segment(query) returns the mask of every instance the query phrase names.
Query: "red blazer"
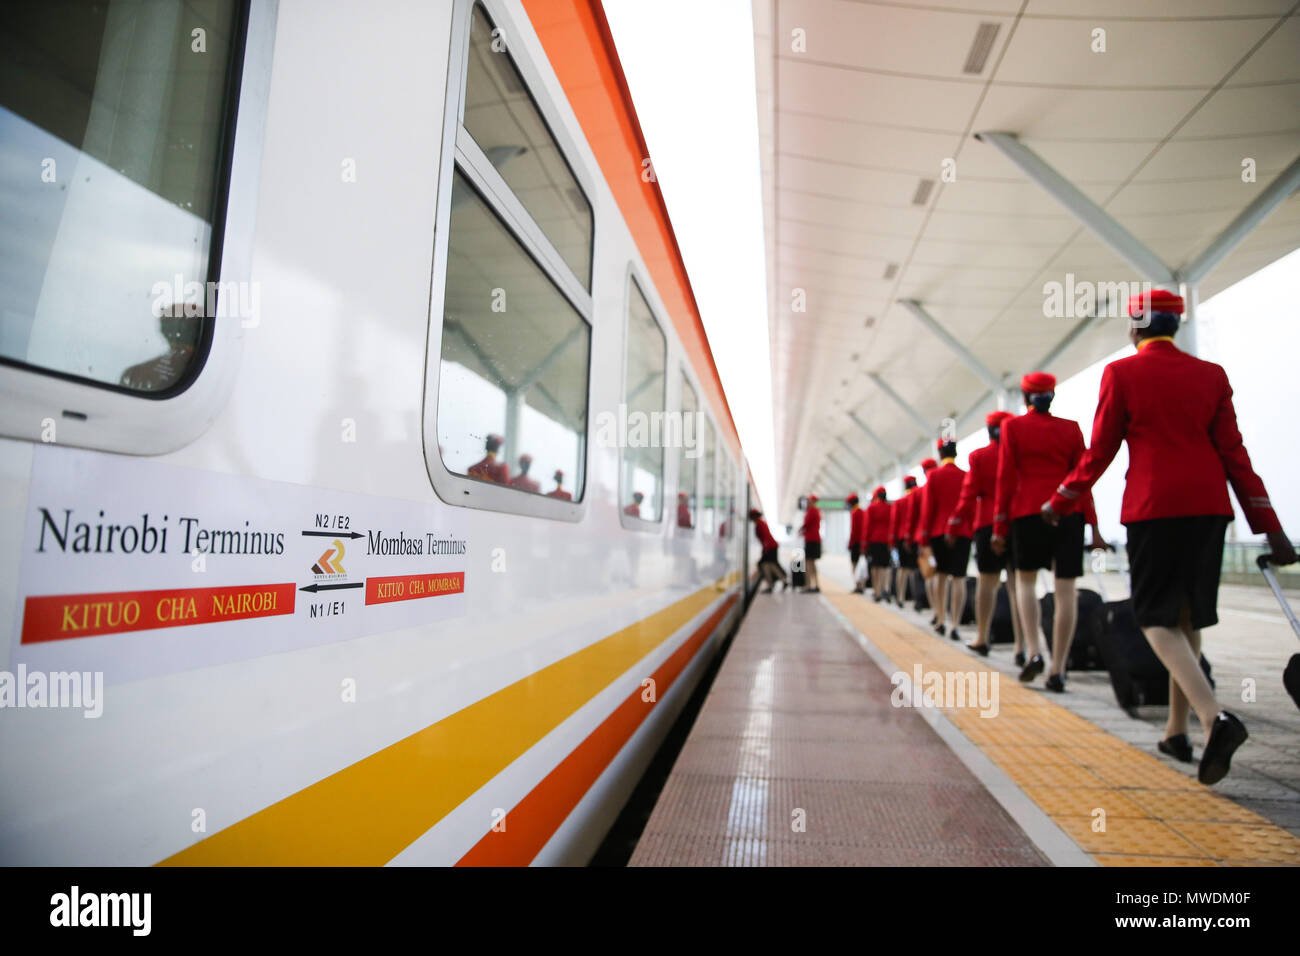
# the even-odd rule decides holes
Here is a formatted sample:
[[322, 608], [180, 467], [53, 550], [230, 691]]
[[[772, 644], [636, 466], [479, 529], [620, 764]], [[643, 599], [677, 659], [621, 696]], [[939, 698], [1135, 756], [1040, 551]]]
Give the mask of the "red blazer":
[[865, 536], [864, 528], [866, 516], [865, 511], [859, 507], [854, 507], [850, 513], [850, 537], [848, 543], [849, 547], [863, 543]]
[[[1018, 518], [1038, 514], [1043, 504], [1050, 499], [1061, 481], [1083, 457], [1085, 448], [1080, 428], [1074, 421], [1031, 410], [1023, 414], [1003, 421], [1000, 428], [999, 463], [993, 533], [1006, 537], [1011, 522]], [[1061, 509], [1062, 515], [1083, 509], [1089, 524], [1097, 523], [1089, 492], [1081, 501], [1073, 501]]]
[[864, 533], [863, 542], [867, 544], [876, 543], [882, 543], [887, 544], [891, 542], [891, 527], [893, 508], [893, 504], [887, 501], [873, 501], [865, 510]]
[[822, 541], [820, 528], [821, 518], [821, 511], [814, 505], [809, 505], [806, 510], [805, 517], [802, 527], [802, 534], [805, 542], [818, 542]]
[[1121, 523], [1168, 517], [1233, 514], [1226, 486], [1230, 482], [1253, 533], [1265, 533], [1281, 529], [1261, 478], [1254, 472], [1237, 425], [1230, 384], [1222, 367], [1182, 352], [1171, 341], [1153, 340], [1140, 346], [1138, 353], [1109, 364], [1103, 373], [1091, 447], [1068, 475], [1051, 500], [1054, 510], [1065, 511], [1092, 487], [1112, 461], [1122, 441], [1129, 442], [1129, 462], [1121, 514]]
[[509, 465], [503, 461], [497, 461], [493, 456], [489, 455], [469, 467], [467, 474], [471, 477], [505, 484], [509, 483]]
[[969, 469], [963, 482], [954, 511], [949, 520], [951, 533], [960, 534], [957, 527], [963, 525], [979, 529], [992, 525], [994, 512], [994, 500], [996, 492], [999, 445], [995, 441], [972, 452], [969, 457]]
[[925, 507], [926, 488], [928, 487], [928, 474], [926, 485], [919, 486], [913, 494], [914, 500], [909, 511], [909, 521], [906, 538], [918, 544], [923, 544], [920, 533], [920, 519]]
[[931, 538], [940, 537], [949, 532], [961, 537], [971, 537], [971, 530], [967, 523], [959, 521], [957, 525], [950, 525], [949, 519], [956, 505], [967, 473], [951, 460], [930, 472], [922, 505], [917, 534], [920, 541], [927, 544]]
[[891, 527], [891, 533], [894, 540], [910, 540], [913, 523], [911, 513], [919, 500], [917, 496], [919, 489], [905, 490], [903, 496], [894, 503]]
[[777, 549], [778, 545], [777, 542], [770, 532], [769, 526], [765, 520], [761, 518], [755, 521], [755, 531], [761, 546], [763, 550]]

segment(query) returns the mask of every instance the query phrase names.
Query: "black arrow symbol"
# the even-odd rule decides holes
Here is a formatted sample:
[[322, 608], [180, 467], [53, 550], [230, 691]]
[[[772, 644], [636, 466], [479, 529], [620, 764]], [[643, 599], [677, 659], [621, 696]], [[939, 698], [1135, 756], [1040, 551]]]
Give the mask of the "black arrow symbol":
[[364, 536], [362, 532], [345, 532], [323, 531], [301, 531], [302, 536], [316, 536], [334, 538], [346, 538], [355, 539]]
[[300, 591], [315, 593], [323, 591], [360, 588], [365, 585], [362, 581], [357, 583], [327, 584], [328, 585], [313, 584], [308, 586], [300, 587]]

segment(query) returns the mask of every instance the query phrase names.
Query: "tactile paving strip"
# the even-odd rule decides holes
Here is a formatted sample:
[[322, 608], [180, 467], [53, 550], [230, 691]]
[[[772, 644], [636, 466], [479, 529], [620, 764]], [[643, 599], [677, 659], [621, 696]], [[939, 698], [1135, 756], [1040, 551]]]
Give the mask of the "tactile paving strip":
[[[1160, 759], [1125, 742], [1057, 704], [1046, 695], [1003, 677], [998, 683], [998, 715], [987, 719], [971, 708], [944, 707], [944, 714], [1084, 850], [1106, 866], [1300, 865], [1300, 838], [1165, 765]], [[924, 672], [976, 672], [993, 670], [968, 653], [862, 597], [828, 589], [826, 599], [903, 672], [911, 675], [918, 663]]]

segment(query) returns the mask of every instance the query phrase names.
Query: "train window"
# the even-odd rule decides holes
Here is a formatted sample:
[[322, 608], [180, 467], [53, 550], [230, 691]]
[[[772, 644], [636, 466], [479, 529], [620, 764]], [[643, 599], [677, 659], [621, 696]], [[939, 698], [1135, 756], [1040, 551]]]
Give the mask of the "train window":
[[628, 313], [625, 358], [624, 402], [628, 433], [622, 450], [621, 495], [625, 515], [651, 522], [659, 522], [662, 516], [663, 501], [664, 435], [655, 435], [652, 430], [653, 422], [665, 420], [666, 391], [667, 342], [636, 280], [629, 277]]
[[699, 442], [703, 438], [695, 429], [699, 407], [696, 394], [683, 371], [680, 377], [681, 394], [680, 401], [684, 437], [678, 448], [678, 496], [676, 524], [680, 534], [696, 527], [696, 503]]
[[453, 178], [440, 365], [437, 429], [443, 463], [450, 472], [536, 494], [577, 501], [583, 494], [590, 326], [458, 169]]
[[703, 439], [701, 495], [700, 511], [701, 515], [700, 525], [706, 534], [711, 534], [715, 527], [715, 515], [716, 477], [715, 464], [716, 460], [715, 433], [712, 425], [706, 421], [703, 430]]
[[146, 4], [88, 1], [58, 4], [27, 2], [7, 7], [0, 28], [0, 140], [5, 146], [0, 172], [0, 239], [0, 361], [125, 390], [159, 395], [179, 390], [198, 373], [214, 319], [237, 313], [243, 294], [218, 303], [210, 274], [230, 104], [230, 65], [241, 40], [237, 0], [167, 0]]
[[593, 242], [593, 209], [527, 88], [508, 49], [506, 37], [494, 25], [481, 5], [476, 4], [472, 12], [463, 121], [463, 126], [585, 288], [590, 289]]

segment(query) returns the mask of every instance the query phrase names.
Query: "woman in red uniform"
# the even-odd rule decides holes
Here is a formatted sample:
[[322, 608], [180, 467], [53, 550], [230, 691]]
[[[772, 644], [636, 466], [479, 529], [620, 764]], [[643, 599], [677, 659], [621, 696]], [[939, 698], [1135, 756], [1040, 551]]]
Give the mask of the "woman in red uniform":
[[1074, 636], [1077, 612], [1077, 578], [1082, 575], [1085, 519], [1092, 528], [1094, 549], [1103, 547], [1090, 493], [1071, 503], [1064, 518], [1055, 527], [1041, 520], [1041, 505], [1084, 455], [1085, 447], [1078, 423], [1050, 415], [1056, 382], [1055, 377], [1042, 371], [1025, 375], [1021, 382], [1027, 413], [1006, 420], [1001, 424], [998, 477], [992, 544], [994, 550], [1004, 554], [1011, 537], [1011, 558], [1017, 577], [1017, 593], [1023, 630], [1030, 656], [1020, 675], [1020, 681], [1032, 682], [1045, 668], [1038, 650], [1040, 610], [1035, 594], [1035, 580], [1040, 569], [1051, 569], [1055, 576], [1054, 613], [1051, 669], [1045, 686], [1050, 690], [1063, 693], [1069, 648]]
[[859, 498], [856, 493], [852, 493], [844, 500], [850, 509], [849, 517], [850, 521], [848, 548], [851, 564], [851, 572], [854, 582], [853, 593], [863, 593], [865, 589], [865, 579], [859, 580], [857, 569], [862, 553], [863, 526], [865, 518], [865, 511], [859, 507]]
[[762, 593], [771, 593], [777, 580], [781, 582], [783, 588], [787, 586], [786, 575], [778, 560], [778, 544], [773, 536], [767, 523], [758, 509], [751, 509], [749, 516], [754, 525], [756, 535], [762, 549], [758, 565], [758, 570], [763, 581], [766, 585]]
[[935, 573], [932, 589], [937, 620], [934, 628], [942, 637], [946, 630], [946, 618], [951, 617], [951, 639], [960, 640], [958, 630], [966, 599], [966, 573], [970, 555], [971, 531], [965, 523], [950, 524], [966, 474], [956, 463], [956, 445], [954, 441], [941, 439], [936, 447], [942, 464], [929, 472], [918, 531], [921, 541], [933, 553]]
[[1048, 522], [1058, 522], [1104, 473], [1124, 440], [1129, 444], [1129, 463], [1120, 519], [1127, 529], [1134, 612], [1146, 638], [1170, 673], [1169, 716], [1161, 751], [1187, 763], [1194, 757], [1188, 734], [1189, 703], [1208, 735], [1197, 776], [1204, 785], [1215, 783], [1229, 772], [1231, 756], [1248, 736], [1240, 718], [1220, 708], [1199, 664], [1202, 629], [1217, 624], [1217, 594], [1226, 526], [1233, 513], [1226, 486], [1230, 483], [1253, 532], [1266, 534], [1275, 564], [1292, 564], [1297, 556], [1273, 509], [1261, 478], [1254, 472], [1237, 425], [1231, 387], [1223, 368], [1180, 351], [1172, 340], [1185, 307], [1182, 298], [1162, 289], [1129, 301], [1130, 337], [1138, 353], [1109, 364], [1102, 374], [1091, 447], [1041, 508]]
[[912, 523], [911, 512], [918, 500], [916, 493], [917, 479], [911, 475], [906, 475], [903, 481], [904, 490], [903, 496], [894, 502], [892, 508], [891, 533], [898, 556], [898, 574], [895, 590], [895, 602], [902, 607], [909, 583], [916, 593], [917, 552], [908, 532]]
[[[992, 551], [991, 544], [998, 461], [1000, 426], [1003, 421], [1014, 416], [1009, 412], [1000, 410], [989, 413], [985, 418], [990, 444], [969, 453], [969, 467], [957, 504], [950, 519], [950, 533], [955, 542], [956, 528], [963, 524], [972, 526], [977, 570], [977, 581], [975, 605], [977, 633], [975, 639], [965, 646], [984, 656], [989, 654], [989, 637], [1001, 571], [1007, 568], [1007, 556]], [[1019, 622], [1019, 610], [1016, 604], [1014, 571], [1008, 570], [1008, 593], [1013, 626], [1015, 661], [1017, 666], [1024, 667], [1023, 638]]]
[[873, 492], [873, 502], [865, 509], [864, 532], [864, 542], [875, 602], [882, 601], [886, 590], [891, 563], [890, 550], [892, 509], [884, 487], [877, 487]]
[[935, 594], [937, 578], [932, 550], [928, 544], [922, 540], [921, 527], [921, 518], [925, 508], [926, 492], [931, 473], [939, 466], [933, 458], [926, 458], [920, 464], [926, 484], [918, 487], [914, 497], [913, 506], [909, 514], [910, 522], [907, 537], [913, 542], [917, 555], [917, 566], [922, 578], [926, 596], [934, 613], [930, 624], [935, 627], [939, 624], [938, 599]]
[[803, 536], [807, 579], [805, 593], [816, 593], [820, 591], [815, 562], [821, 557], [821, 512], [816, 506], [818, 499], [817, 495], [811, 493], [807, 499], [807, 507], [801, 531]]

